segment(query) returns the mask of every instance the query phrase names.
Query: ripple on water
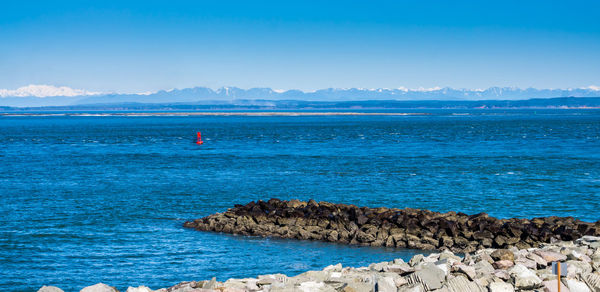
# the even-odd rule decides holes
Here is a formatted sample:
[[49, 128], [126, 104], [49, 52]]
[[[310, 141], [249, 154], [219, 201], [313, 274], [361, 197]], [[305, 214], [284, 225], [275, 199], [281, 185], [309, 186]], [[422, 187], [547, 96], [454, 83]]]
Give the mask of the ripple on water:
[[[524, 112], [469, 112], [469, 116], [452, 116], [452, 112], [438, 111], [427, 117], [146, 117], [0, 117], [0, 184], [0, 289], [34, 290], [42, 285], [55, 285], [72, 291], [97, 282], [109, 283], [123, 290], [128, 286], [148, 285], [153, 288], [166, 287], [185, 280], [255, 276], [268, 273], [296, 274], [340, 262], [346, 265], [359, 266], [400, 257], [407, 259], [416, 251], [359, 247], [313, 242], [244, 237], [198, 232], [180, 227], [184, 221], [227, 209], [234, 204], [274, 197], [285, 199], [311, 199], [368, 206], [408, 207], [471, 213], [485, 212], [497, 217], [573, 216], [588, 221], [596, 221], [600, 201], [600, 112], [591, 111], [555, 111], [534, 115]], [[200, 129], [206, 142], [201, 148], [194, 144], [195, 134]]]

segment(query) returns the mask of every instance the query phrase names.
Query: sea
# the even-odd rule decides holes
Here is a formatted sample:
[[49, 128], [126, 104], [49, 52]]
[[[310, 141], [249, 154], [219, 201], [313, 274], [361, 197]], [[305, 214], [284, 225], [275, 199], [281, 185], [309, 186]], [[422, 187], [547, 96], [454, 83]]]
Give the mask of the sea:
[[[326, 201], [375, 207], [420, 208], [443, 212], [454, 211], [472, 214], [484, 212], [496, 217], [572, 216], [591, 223], [600, 219], [600, 110], [587, 109], [515, 110], [420, 110], [424, 115], [325, 116], [116, 116], [109, 112], [75, 116], [63, 113], [24, 115], [0, 115], [0, 287], [1, 291], [35, 291], [43, 285], [54, 285], [71, 292], [102, 281], [123, 291], [129, 286], [145, 285], [154, 289], [171, 286], [183, 281], [253, 277], [263, 274], [278, 273], [293, 275], [339, 263], [345, 266], [361, 266], [397, 258], [409, 259], [417, 250], [349, 246], [330, 243], [237, 236], [189, 230], [181, 227], [185, 221], [224, 211], [236, 204], [273, 198]], [[197, 131], [202, 133], [204, 144], [195, 144]]]

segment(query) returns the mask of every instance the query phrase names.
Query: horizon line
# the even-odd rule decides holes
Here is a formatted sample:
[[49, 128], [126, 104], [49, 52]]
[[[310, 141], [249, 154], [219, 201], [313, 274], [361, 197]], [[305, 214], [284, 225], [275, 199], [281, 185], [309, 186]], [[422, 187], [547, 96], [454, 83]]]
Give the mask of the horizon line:
[[39, 97], [37, 98], [54, 97], [80, 97], [91, 96], [114, 95], [132, 95], [145, 96], [165, 92], [181, 91], [188, 89], [202, 88], [209, 89], [217, 93], [223, 90], [234, 89], [246, 90], [261, 89], [265, 89], [270, 90], [277, 94], [293, 91], [298, 91], [304, 93], [315, 93], [320, 91], [333, 90], [356, 90], [373, 92], [374, 91], [396, 91], [421, 93], [428, 92], [433, 92], [445, 90], [453, 90], [469, 92], [485, 92], [494, 89], [498, 89], [552, 91], [568, 91], [581, 90], [600, 91], [600, 86], [592, 85], [581, 87], [559, 88], [543, 88], [529, 87], [525, 88], [514, 86], [493, 86], [485, 88], [459, 88], [447, 86], [443, 87], [438, 86], [426, 88], [425, 87], [409, 88], [403, 86], [392, 88], [394, 87], [365, 88], [367, 87], [331, 87], [312, 90], [292, 89], [278, 89], [270, 87], [253, 87], [243, 88], [235, 86], [230, 86], [212, 87], [199, 85], [190, 87], [163, 89], [155, 91], [135, 92], [99, 91], [91, 91], [84, 89], [73, 88], [68, 86], [60, 86], [44, 84], [30, 84], [13, 89], [0, 89], [0, 98]]

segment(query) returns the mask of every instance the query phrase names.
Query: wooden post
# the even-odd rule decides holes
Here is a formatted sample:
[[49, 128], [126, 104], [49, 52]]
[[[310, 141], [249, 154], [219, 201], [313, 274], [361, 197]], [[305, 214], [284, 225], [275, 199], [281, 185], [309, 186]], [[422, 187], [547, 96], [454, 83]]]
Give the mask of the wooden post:
[[560, 261], [558, 262], [557, 263], [557, 278], [558, 292], [561, 292], [561, 265]]

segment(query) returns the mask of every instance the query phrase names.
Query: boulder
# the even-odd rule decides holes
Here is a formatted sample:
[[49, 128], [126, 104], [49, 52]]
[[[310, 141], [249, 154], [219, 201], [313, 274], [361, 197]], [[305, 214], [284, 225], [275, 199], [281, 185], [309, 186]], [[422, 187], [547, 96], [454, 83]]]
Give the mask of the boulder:
[[414, 266], [418, 264], [423, 261], [424, 257], [422, 254], [417, 254], [410, 259], [409, 264], [410, 266]]
[[339, 234], [338, 231], [334, 230], [331, 230], [327, 235], [327, 240], [333, 242], [337, 242], [339, 238]]
[[462, 261], [462, 263], [464, 263], [468, 265], [472, 265], [474, 262], [474, 260], [472, 256], [467, 252], [464, 257]]
[[488, 285], [488, 291], [491, 292], [513, 292], [515, 291], [513, 286], [511, 284], [503, 282], [493, 282]]
[[563, 280], [565, 282], [567, 287], [569, 288], [570, 292], [591, 292], [591, 291], [586, 284], [578, 280], [571, 278], [567, 278]]
[[376, 278], [375, 287], [375, 291], [386, 292], [396, 292], [397, 290], [396, 284], [393, 277], [385, 276], [377, 276]]
[[517, 258], [514, 262], [516, 264], [520, 264], [530, 269], [534, 269], [533, 270], [537, 269], [537, 265], [538, 266], [536, 262], [530, 259], [523, 257], [519, 257], [521, 258]]
[[509, 270], [509, 272], [514, 281], [514, 284], [517, 289], [533, 289], [539, 287], [543, 281], [536, 275], [536, 273], [522, 265], [518, 264]]
[[[553, 279], [555, 280], [547, 280], [542, 282], [542, 288], [544, 292], [558, 292], [557, 279]], [[561, 281], [561, 292], [570, 292], [570, 291]]]
[[492, 273], [493, 275], [493, 276], [498, 278], [499, 279], [506, 281], [510, 280], [511, 278], [511, 277], [508, 271], [504, 270], [496, 270]]
[[204, 289], [215, 289], [219, 287], [220, 287], [219, 283], [217, 282], [215, 277], [214, 276], [211, 280], [203, 284], [202, 287]]
[[600, 242], [600, 236], [594, 236], [586, 235], [576, 240], [575, 242], [579, 244], [585, 245], [589, 245], [592, 243], [596, 242]]
[[335, 265], [331, 265], [324, 268], [323, 271], [330, 272], [341, 272], [342, 270], [342, 265], [343, 264], [339, 263]]
[[64, 292], [63, 290], [57, 287], [53, 286], [43, 286], [36, 292]]
[[379, 263], [373, 263], [369, 265], [369, 269], [372, 271], [374, 271], [379, 272], [384, 271], [385, 267], [389, 266], [388, 265], [388, 262], [383, 262]]
[[502, 260], [495, 262], [491, 265], [496, 269], [501, 269], [506, 270], [514, 266], [514, 264], [512, 261], [506, 260]]
[[560, 253], [552, 251], [546, 250], [537, 250], [533, 253], [539, 256], [548, 263], [561, 261], [565, 261], [567, 258], [566, 256]]
[[548, 264], [548, 262], [538, 255], [534, 253], [528, 253], [525, 257], [536, 262], [537, 266], [537, 268], [546, 268], [546, 267]]
[[477, 262], [473, 267], [474, 268], [478, 278], [484, 275], [490, 275], [493, 273], [494, 269], [494, 268], [491, 264], [486, 261], [479, 261], [481, 262]]
[[468, 266], [464, 264], [456, 264], [458, 265], [453, 265], [451, 269], [452, 272], [456, 272], [464, 274], [470, 280], [474, 280], [476, 276], [476, 271], [474, 267], [472, 266]]
[[354, 278], [355, 279], [350, 278], [345, 284], [348, 285], [345, 287], [349, 289], [346, 290], [352, 290], [357, 292], [366, 291], [373, 291], [375, 286], [373, 282], [361, 280], [362, 279]]
[[423, 258], [423, 262], [430, 263], [434, 263], [438, 261], [439, 259], [440, 254], [436, 253], [433, 253]]
[[334, 292], [335, 290], [334, 288], [328, 287], [322, 282], [308, 281], [310, 282], [304, 282], [299, 285], [298, 290], [302, 292], [314, 292], [329, 291]]
[[[308, 271], [294, 277], [298, 282], [311, 281], [322, 282], [326, 281], [329, 277], [329, 272], [319, 271]], [[271, 278], [276, 280], [276, 278], [272, 276], [266, 276]]]
[[[227, 288], [236, 288], [242, 290], [248, 289], [249, 290], [247, 286], [247, 282], [246, 279], [228, 279], [224, 284], [223, 282], [223, 286]], [[251, 288], [258, 290], [258, 286], [256, 286]]]
[[[235, 287], [225, 287], [220, 291], [225, 292], [246, 292], [246, 290], [244, 289], [239, 288]], [[271, 291], [275, 292], [277, 290], [273, 289]], [[218, 289], [217, 291], [219, 291]]]
[[[401, 287], [396, 291], [401, 292], [424, 292], [426, 291], [421, 284], [413, 284], [411, 285], [406, 285]], [[367, 291], [366, 289], [365, 291]]]
[[467, 291], [472, 292], [487, 292], [487, 290], [476, 283], [468, 280], [465, 276], [458, 276], [448, 280], [443, 286], [449, 290], [447, 291], [454, 292], [463, 292]]
[[94, 285], [86, 287], [80, 290], [80, 292], [117, 292], [119, 291], [115, 288], [102, 283], [99, 283]]
[[440, 260], [434, 263], [434, 265], [440, 269], [444, 272], [447, 277], [450, 271], [450, 266], [446, 259], [444, 260]]
[[202, 281], [198, 282], [194, 281], [189, 281], [191, 282], [183, 282], [171, 287], [167, 289], [168, 291], [169, 292], [189, 292], [193, 291], [195, 292], [199, 292], [198, 289], [202, 289], [203, 284], [209, 281]]
[[438, 259], [441, 260], [447, 259], [447, 260], [451, 261], [460, 262], [462, 259], [458, 256], [454, 255], [452, 252], [448, 251], [442, 251], [440, 254]]
[[600, 274], [596, 273], [589, 273], [589, 272], [582, 275], [581, 274], [581, 279], [585, 282], [590, 289], [591, 290], [595, 292], [600, 292]]
[[589, 257], [586, 255], [587, 247], [586, 249], [580, 248], [582, 249], [576, 248], [569, 248], [561, 252], [562, 254], [566, 255], [568, 260], [579, 260], [590, 261]]
[[409, 284], [414, 284], [418, 283], [422, 284], [427, 291], [441, 288], [443, 283], [445, 279], [445, 272], [431, 263], [426, 263], [421, 267], [423, 268], [407, 276], [407, 280]]
[[513, 261], [515, 257], [513, 252], [507, 249], [498, 249], [496, 250], [490, 254], [491, 258], [495, 260], [496, 261], [504, 260]]
[[583, 274], [592, 272], [592, 267], [589, 263], [581, 261], [567, 261], [567, 270], [568, 276], [574, 277], [574, 278], [578, 277]]
[[128, 292], [152, 292], [152, 290], [148, 287], [144, 286], [140, 286], [138, 287], [127, 287], [129, 288], [125, 291]]
[[258, 279], [251, 279], [247, 281], [246, 280], [245, 289], [250, 290], [259, 290], [258, 284]]
[[484, 261], [490, 263], [488, 264], [492, 264], [494, 261], [494, 260], [487, 252], [484, 252], [480, 253], [476, 262]]
[[414, 268], [405, 263], [401, 264], [393, 264], [384, 266], [383, 269], [384, 272], [392, 272], [396, 273], [400, 275], [404, 275], [406, 274], [414, 271]]

